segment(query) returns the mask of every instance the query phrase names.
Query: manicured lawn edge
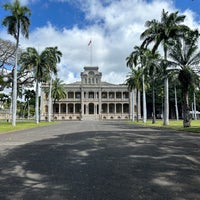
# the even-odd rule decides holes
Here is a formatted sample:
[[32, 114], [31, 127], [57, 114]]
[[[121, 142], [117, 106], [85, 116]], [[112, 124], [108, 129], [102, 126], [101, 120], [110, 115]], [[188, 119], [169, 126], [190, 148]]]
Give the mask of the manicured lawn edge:
[[57, 123], [59, 122], [43, 122], [43, 121], [37, 124], [36, 123], [32, 121], [27, 122], [23, 122], [19, 121], [21, 122], [17, 122], [15, 127], [12, 126], [12, 123], [8, 122], [0, 122], [0, 134], [3, 134], [15, 131], [25, 130], [26, 129], [30, 129], [43, 126], [47, 126], [52, 125]]
[[159, 128], [170, 129], [178, 131], [191, 132], [196, 133], [200, 133], [200, 120], [192, 120], [191, 123], [191, 127], [184, 128], [183, 125], [183, 121], [181, 120], [171, 120], [170, 119], [169, 124], [168, 126], [164, 126], [162, 120], [157, 120], [155, 124], [154, 123], [153, 125], [151, 120], [147, 120], [146, 124], [141, 121], [138, 122], [134, 121], [129, 121], [129, 124], [134, 124], [140, 126], [150, 127], [155, 128]]

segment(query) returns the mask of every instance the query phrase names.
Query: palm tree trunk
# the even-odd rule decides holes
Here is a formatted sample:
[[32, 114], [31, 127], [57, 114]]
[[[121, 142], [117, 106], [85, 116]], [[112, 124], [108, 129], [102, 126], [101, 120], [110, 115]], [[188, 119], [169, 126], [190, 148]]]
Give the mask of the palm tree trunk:
[[196, 97], [195, 92], [193, 93], [194, 97], [194, 120], [197, 120], [196, 107]]
[[153, 83], [152, 92], [153, 105], [153, 109], [152, 120], [152, 124], [156, 123], [156, 119], [155, 106], [155, 90], [154, 85]]
[[174, 89], [175, 99], [175, 107], [176, 115], [176, 119], [179, 120], [179, 114], [178, 110], [177, 97], [176, 85], [174, 85]]
[[36, 82], [36, 95], [35, 110], [35, 121], [37, 125], [39, 122], [39, 84], [37, 79]]
[[12, 96], [12, 126], [16, 126], [16, 120], [17, 104], [17, 72], [18, 56], [18, 42], [17, 40], [16, 50], [15, 61], [15, 65], [13, 69], [13, 81]]
[[[165, 74], [166, 78], [165, 76], [164, 83], [164, 108], [163, 125], [169, 125], [169, 93], [168, 80], [168, 76], [169, 75]], [[167, 60], [167, 46], [164, 45], [164, 58], [166, 62]], [[167, 74], [167, 66], [165, 66], [166, 68], [165, 70]]]
[[139, 122], [139, 90], [137, 88], [137, 122]]
[[55, 111], [54, 113], [55, 109], [56, 99], [54, 99], [53, 102], [53, 122], [55, 119]]
[[30, 115], [30, 110], [29, 99], [28, 101], [28, 116], [27, 117], [29, 121]]
[[135, 98], [134, 91], [135, 91], [133, 88], [132, 93], [132, 121], [136, 120], [135, 119]]
[[8, 122], [11, 122], [12, 109], [12, 99], [10, 104], [9, 111], [9, 118]]
[[144, 75], [142, 75], [142, 80], [143, 94], [143, 123], [146, 123], [147, 119], [147, 115], [146, 102], [146, 94], [144, 80]]
[[165, 95], [164, 100], [164, 116], [163, 116], [164, 118], [163, 125], [169, 125], [169, 98], [168, 83], [168, 77], [165, 77], [164, 84], [164, 91]]
[[183, 126], [185, 127], [189, 127], [191, 126], [190, 121], [190, 111], [188, 97], [188, 91], [183, 91]]
[[51, 95], [52, 91], [52, 76], [50, 73], [51, 78], [50, 76], [50, 85], [49, 92], [48, 96], [49, 94], [48, 99], [48, 122], [51, 122], [51, 118], [52, 108], [52, 104], [51, 106], [52, 102], [52, 96], [51, 98], [52, 94]]

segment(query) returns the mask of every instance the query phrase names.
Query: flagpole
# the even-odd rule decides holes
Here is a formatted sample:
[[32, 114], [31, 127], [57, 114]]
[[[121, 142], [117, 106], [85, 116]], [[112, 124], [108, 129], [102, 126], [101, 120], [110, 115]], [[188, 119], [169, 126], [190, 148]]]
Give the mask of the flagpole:
[[91, 38], [88, 44], [88, 45], [90, 48], [90, 66], [92, 66], [92, 61], [93, 63], [92, 56], [92, 41]]
[[91, 42], [90, 49], [90, 58], [91, 56], [90, 61], [90, 62], [91, 67], [93, 63], [91, 62], [93, 62], [92, 57], [93, 56], [92, 53], [92, 46], [93, 46]]

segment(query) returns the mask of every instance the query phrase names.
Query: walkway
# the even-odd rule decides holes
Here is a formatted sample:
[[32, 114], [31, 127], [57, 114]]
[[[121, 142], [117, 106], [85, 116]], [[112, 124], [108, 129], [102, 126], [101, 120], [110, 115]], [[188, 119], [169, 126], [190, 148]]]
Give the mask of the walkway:
[[196, 134], [184, 133], [172, 131], [135, 127], [124, 122], [98, 121], [73, 121], [69, 122], [63, 122], [60, 124], [7, 134], [0, 135], [0, 199], [3, 200], [116, 200], [200, 200], [200, 135]]

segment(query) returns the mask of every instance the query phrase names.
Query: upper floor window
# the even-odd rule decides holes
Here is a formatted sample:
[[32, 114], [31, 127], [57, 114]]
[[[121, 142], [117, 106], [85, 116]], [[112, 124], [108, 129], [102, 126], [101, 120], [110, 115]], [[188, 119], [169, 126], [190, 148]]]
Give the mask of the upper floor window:
[[123, 92], [123, 98], [125, 99], [129, 98], [129, 93], [127, 92]]
[[89, 92], [89, 98], [94, 98], [94, 92]]
[[74, 93], [72, 92], [68, 92], [68, 98], [74, 98]]
[[78, 99], [82, 98], [81, 97], [81, 93], [80, 92], [76, 92], [75, 94], [75, 98]]
[[116, 92], [116, 98], [121, 99], [122, 97], [122, 93], [120, 92]]
[[107, 92], [102, 92], [102, 98], [107, 98]]

